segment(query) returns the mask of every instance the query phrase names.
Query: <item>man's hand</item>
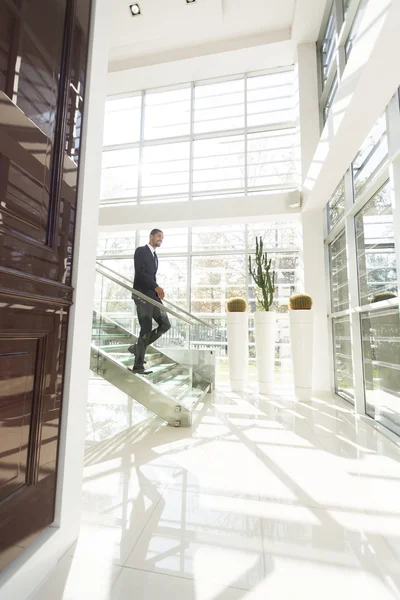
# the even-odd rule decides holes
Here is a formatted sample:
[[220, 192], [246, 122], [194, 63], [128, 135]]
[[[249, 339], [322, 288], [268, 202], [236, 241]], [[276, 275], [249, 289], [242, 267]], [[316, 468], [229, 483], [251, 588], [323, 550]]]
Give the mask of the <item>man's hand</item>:
[[160, 297], [161, 301], [165, 296], [165, 293], [162, 287], [157, 286], [155, 289], [155, 291], [159, 299]]

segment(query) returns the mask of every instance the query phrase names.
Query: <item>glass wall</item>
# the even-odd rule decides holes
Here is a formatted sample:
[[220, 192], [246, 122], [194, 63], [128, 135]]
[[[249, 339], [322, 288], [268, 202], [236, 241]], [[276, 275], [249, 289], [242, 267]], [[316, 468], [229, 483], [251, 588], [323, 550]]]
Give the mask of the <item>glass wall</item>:
[[400, 322], [398, 293], [400, 249], [400, 220], [398, 207], [400, 200], [400, 109], [399, 98], [397, 93], [367, 137], [326, 207], [326, 250], [330, 273], [332, 357], [336, 392], [356, 404], [357, 411], [371, 416], [400, 435]]
[[368, 0], [331, 0], [328, 4], [328, 11], [323, 22], [317, 46], [320, 76], [320, 107], [322, 126], [326, 122], [341, 80], [347, 62], [350, 56], [354, 43], [360, 32], [360, 25]]
[[[301, 240], [299, 221], [263, 223], [164, 229], [164, 242], [158, 253], [160, 259], [158, 281], [166, 291], [168, 299], [216, 326], [213, 331], [198, 325], [191, 341], [197, 348], [216, 348], [223, 360], [227, 355], [226, 318], [226, 303], [229, 298], [240, 296], [247, 299], [251, 311], [255, 311], [258, 303], [255, 287], [248, 273], [248, 257], [255, 254], [255, 236], [262, 236], [265, 248], [277, 273], [277, 287], [273, 308], [278, 314], [278, 328], [276, 342], [276, 367], [287, 372], [290, 368], [290, 352], [287, 307], [289, 297], [297, 290], [299, 262], [298, 251]], [[98, 248], [98, 261], [133, 280], [133, 259], [134, 247], [148, 243], [149, 231], [118, 232], [100, 233]], [[118, 290], [109, 289], [109, 317], [119, 319], [120, 302], [132, 302], [128, 297], [119, 297]], [[250, 314], [249, 344], [251, 363], [255, 367], [255, 350], [254, 325]], [[222, 360], [221, 368], [227, 370], [226, 361]]]
[[229, 79], [198, 82], [167, 89], [146, 90], [123, 98], [109, 98], [106, 103], [101, 194], [102, 203], [144, 203], [170, 201], [184, 201], [265, 193], [272, 190], [285, 190], [297, 188], [298, 182], [295, 165], [297, 137], [296, 129], [294, 69], [287, 68], [268, 72], [239, 75]]

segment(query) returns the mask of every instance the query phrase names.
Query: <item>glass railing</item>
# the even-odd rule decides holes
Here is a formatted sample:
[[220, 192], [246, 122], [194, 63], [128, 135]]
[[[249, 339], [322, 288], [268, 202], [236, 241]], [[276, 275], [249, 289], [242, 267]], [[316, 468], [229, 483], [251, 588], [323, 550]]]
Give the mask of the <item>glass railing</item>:
[[146, 373], [132, 373], [135, 359], [129, 348], [135, 344], [139, 335], [140, 326], [133, 297], [150, 306], [160, 308], [160, 303], [134, 290], [132, 281], [103, 265], [98, 264], [96, 270], [96, 279], [92, 337], [92, 353], [91, 368], [114, 385], [167, 421], [172, 425], [191, 425], [191, 413], [202, 397], [215, 385], [215, 350], [197, 348], [190, 341], [197, 339], [199, 329], [212, 332], [215, 327], [190, 314], [189, 312], [167, 300], [163, 301], [162, 309], [167, 315], [172, 327], [152, 345], [147, 348], [145, 365]]

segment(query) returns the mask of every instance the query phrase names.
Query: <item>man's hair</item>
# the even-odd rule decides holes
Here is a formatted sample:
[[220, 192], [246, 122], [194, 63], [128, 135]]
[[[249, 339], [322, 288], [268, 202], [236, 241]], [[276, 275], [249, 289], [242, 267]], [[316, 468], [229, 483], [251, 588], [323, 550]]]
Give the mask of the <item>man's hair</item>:
[[152, 236], [158, 233], [163, 233], [163, 231], [159, 229], [155, 228], [156, 229], [152, 229], [150, 233], [150, 236]]

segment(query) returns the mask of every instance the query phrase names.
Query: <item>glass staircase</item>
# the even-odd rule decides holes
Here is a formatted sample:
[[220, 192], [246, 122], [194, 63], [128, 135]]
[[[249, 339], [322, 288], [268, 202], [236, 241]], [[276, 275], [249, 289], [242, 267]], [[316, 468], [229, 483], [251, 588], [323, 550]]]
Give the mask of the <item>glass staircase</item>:
[[134, 356], [127, 349], [136, 342], [140, 327], [138, 321], [132, 294], [151, 304], [160, 305], [156, 302], [133, 289], [133, 282], [102, 264], [98, 264], [96, 270], [96, 280], [95, 303], [93, 316], [90, 369], [173, 426], [191, 426], [194, 412], [214, 386], [215, 380], [215, 351], [196, 348], [193, 342], [200, 327], [203, 333], [204, 340], [204, 328], [214, 330], [216, 328], [164, 299], [163, 304], [171, 323], [171, 329], [157, 341], [155, 346], [148, 346], [146, 354], [146, 370], [152, 372], [146, 375], [133, 373]]

